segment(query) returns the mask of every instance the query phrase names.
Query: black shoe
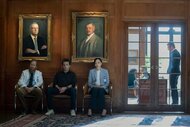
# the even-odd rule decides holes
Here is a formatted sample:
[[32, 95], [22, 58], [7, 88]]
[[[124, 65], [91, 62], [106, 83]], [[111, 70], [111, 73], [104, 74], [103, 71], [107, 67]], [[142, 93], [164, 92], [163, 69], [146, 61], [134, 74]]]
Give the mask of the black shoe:
[[93, 116], [88, 114], [88, 117], [92, 117]]

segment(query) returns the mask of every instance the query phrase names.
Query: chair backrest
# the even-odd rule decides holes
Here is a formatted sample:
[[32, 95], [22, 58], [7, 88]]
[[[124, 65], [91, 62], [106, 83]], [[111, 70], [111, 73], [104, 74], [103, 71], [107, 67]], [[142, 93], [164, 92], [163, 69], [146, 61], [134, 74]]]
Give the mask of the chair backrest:
[[83, 95], [85, 95], [89, 94], [88, 89], [88, 83], [84, 83], [86, 84], [83, 86]]

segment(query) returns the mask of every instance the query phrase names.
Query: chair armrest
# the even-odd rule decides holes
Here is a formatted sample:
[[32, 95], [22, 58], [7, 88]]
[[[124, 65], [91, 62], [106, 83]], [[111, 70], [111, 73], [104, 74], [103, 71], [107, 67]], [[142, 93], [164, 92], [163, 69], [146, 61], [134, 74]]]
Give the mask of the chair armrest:
[[15, 87], [15, 91], [20, 87], [19, 84], [16, 84]]
[[112, 98], [113, 91], [113, 87], [111, 82], [110, 82], [108, 90], [109, 90], [108, 93]]
[[52, 82], [47, 86], [49, 87], [53, 87], [53, 82]]
[[83, 84], [83, 95], [89, 94], [88, 93], [88, 84], [86, 82], [84, 86]]
[[15, 91], [19, 86], [17, 83], [15, 86]]
[[44, 87], [44, 84], [43, 83], [38, 87], [41, 88], [43, 91]]

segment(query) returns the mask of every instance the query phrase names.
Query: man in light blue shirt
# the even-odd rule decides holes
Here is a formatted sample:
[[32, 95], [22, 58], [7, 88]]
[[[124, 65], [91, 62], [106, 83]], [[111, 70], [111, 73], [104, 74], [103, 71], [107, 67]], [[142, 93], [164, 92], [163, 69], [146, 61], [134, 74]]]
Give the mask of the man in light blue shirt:
[[[30, 107], [33, 114], [36, 114], [36, 109], [39, 103], [42, 98], [42, 90], [40, 88], [43, 83], [42, 73], [38, 70], [37, 69], [37, 61], [32, 60], [30, 63], [29, 69], [23, 70], [21, 76], [18, 82], [18, 86], [19, 86], [16, 90], [16, 92], [23, 106], [25, 111], [24, 112], [25, 114], [28, 113]], [[29, 94], [34, 96], [34, 103], [31, 103], [34, 105], [27, 106], [25, 96]]]

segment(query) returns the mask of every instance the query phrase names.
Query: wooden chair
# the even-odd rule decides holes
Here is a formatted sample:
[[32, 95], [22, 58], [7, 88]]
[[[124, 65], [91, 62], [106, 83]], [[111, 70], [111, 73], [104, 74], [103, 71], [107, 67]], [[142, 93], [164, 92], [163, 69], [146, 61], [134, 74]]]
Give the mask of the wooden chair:
[[[53, 96], [54, 101], [56, 99], [57, 100], [58, 98], [58, 100], [62, 99], [60, 100], [65, 99], [70, 100], [71, 97], [70, 96], [63, 93], [64, 94], [58, 94]], [[77, 90], [78, 92], [77, 84], [75, 87], [76, 91], [76, 96], [77, 94]], [[48, 87], [52, 87], [53, 85], [53, 84], [52, 82], [49, 86], [48, 84]], [[76, 107], [75, 111], [77, 111], [77, 98], [76, 101]]]
[[[14, 100], [14, 106], [15, 112], [17, 109], [17, 95], [16, 90], [20, 87], [17, 83], [15, 86]], [[44, 92], [43, 87], [43, 83], [40, 88], [41, 88], [42, 92], [41, 106], [42, 112], [43, 110], [44, 105], [43, 102], [43, 97], [44, 93], [43, 95]], [[34, 98], [34, 96], [32, 95], [26, 95], [25, 98], [30, 99]]]
[[[84, 112], [85, 108], [84, 110], [85, 106], [85, 100], [92, 98], [91, 97], [91, 95], [89, 93], [88, 88], [89, 90], [88, 83], [84, 83], [86, 84], [83, 86], [83, 97], [82, 110], [83, 114]], [[112, 114], [112, 90], [113, 88], [111, 82], [110, 83], [108, 92], [105, 96], [105, 100], [109, 100], [110, 114]]]

